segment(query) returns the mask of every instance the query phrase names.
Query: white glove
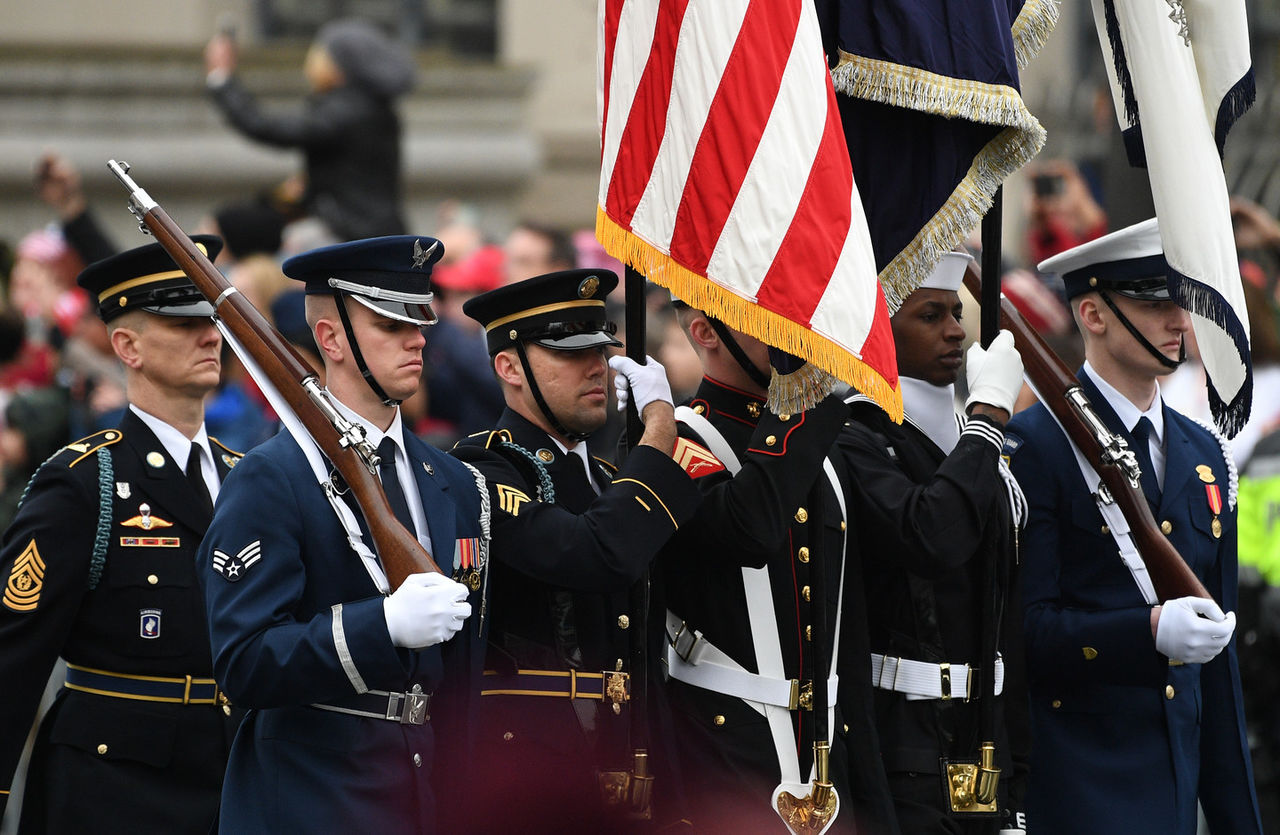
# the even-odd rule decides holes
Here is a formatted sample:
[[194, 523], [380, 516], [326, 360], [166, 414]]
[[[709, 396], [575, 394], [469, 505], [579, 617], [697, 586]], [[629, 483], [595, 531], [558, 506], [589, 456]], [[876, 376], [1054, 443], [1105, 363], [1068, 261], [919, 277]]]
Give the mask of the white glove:
[[616, 372], [614, 380], [619, 411], [624, 411], [628, 400], [634, 395], [637, 412], [642, 415], [646, 407], [651, 403], [657, 401], [672, 403], [672, 395], [665, 368], [652, 357], [647, 357], [647, 364], [642, 366], [626, 356], [618, 355], [610, 358], [607, 363]]
[[966, 355], [966, 377], [969, 393], [966, 403], [966, 410], [975, 403], [983, 403], [1012, 413], [1023, 382], [1023, 365], [1011, 333], [1007, 330], [1002, 330], [985, 350], [977, 342], [971, 345]]
[[1161, 606], [1155, 640], [1157, 650], [1170, 658], [1189, 663], [1207, 663], [1219, 654], [1227, 645], [1235, 628], [1235, 612], [1224, 613], [1214, 601], [1197, 597], [1184, 597], [1168, 601]]
[[441, 574], [431, 572], [410, 575], [398, 589], [384, 599], [384, 615], [392, 642], [396, 646], [414, 649], [429, 647], [446, 641], [461, 629], [465, 620], [471, 613], [470, 604], [466, 602], [468, 591], [467, 587]]

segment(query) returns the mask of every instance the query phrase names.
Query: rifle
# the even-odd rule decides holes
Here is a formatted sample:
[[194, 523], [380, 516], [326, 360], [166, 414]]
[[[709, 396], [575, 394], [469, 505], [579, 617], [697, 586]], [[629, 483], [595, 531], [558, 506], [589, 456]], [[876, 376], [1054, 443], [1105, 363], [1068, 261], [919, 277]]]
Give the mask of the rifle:
[[[1012, 332], [1016, 346], [1022, 358], [1026, 375], [1034, 385], [1044, 403], [1101, 478], [1100, 492], [1104, 501], [1114, 501], [1124, 516], [1160, 601], [1189, 596], [1213, 599], [1156, 523], [1140, 486], [1141, 471], [1136, 458], [1124, 439], [1109, 430], [1095, 411], [1074, 375], [1022, 316], [1007, 298], [1000, 297], [1001, 326]], [[965, 286], [975, 298], [981, 298], [982, 277], [972, 264], [965, 271]]]
[[[152, 235], [215, 308], [214, 319], [223, 323], [240, 342], [288, 404], [353, 495], [367, 523], [373, 543], [394, 590], [412, 573], [442, 572], [414, 535], [402, 526], [390, 508], [377, 473], [379, 458], [360, 426], [349, 421], [338, 412], [314, 370], [243, 295], [236, 290], [159, 204], [128, 176], [129, 164], [111, 159], [107, 166], [130, 193], [129, 210], [138, 219], [141, 232]], [[330, 481], [337, 490], [336, 477]]]

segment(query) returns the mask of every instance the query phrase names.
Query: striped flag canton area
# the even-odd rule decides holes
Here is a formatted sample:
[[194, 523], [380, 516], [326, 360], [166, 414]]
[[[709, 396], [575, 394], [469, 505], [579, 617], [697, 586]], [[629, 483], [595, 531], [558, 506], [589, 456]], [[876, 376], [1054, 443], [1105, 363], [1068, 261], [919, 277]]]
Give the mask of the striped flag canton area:
[[861, 202], [856, 189], [815, 14], [807, 0], [602, 0], [600, 20], [600, 53], [602, 161], [596, 232], [607, 250], [685, 300], [737, 329], [804, 358], [900, 414], [895, 355]]

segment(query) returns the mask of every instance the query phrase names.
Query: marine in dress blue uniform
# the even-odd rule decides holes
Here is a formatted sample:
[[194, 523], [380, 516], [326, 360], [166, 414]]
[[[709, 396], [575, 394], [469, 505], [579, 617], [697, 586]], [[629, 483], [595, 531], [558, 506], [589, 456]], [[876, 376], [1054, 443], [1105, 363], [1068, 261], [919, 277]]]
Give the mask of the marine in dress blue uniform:
[[[814, 738], [812, 623], [825, 616], [829, 636], [842, 624], [839, 653], [857, 658], [858, 664], [838, 669], [838, 694], [849, 712], [837, 711], [831, 737], [831, 779], [841, 803], [832, 831], [892, 832], [893, 817], [873, 723], [861, 571], [855, 538], [849, 534], [841, 493], [852, 478], [839, 457], [826, 459], [849, 410], [835, 394], [805, 413], [777, 415], [765, 408], [770, 362], [766, 346], [677, 301], [678, 317], [699, 354], [706, 374], [686, 409], [676, 410], [680, 436], [675, 455], [705, 495], [696, 517], [671, 539], [658, 559], [656, 595], [669, 610], [664, 653], [680, 768], [691, 820], [698, 831], [786, 831], [770, 800], [783, 775], [782, 759], [794, 760], [799, 770], [788, 781], [809, 781]], [[780, 664], [775, 684], [797, 685], [768, 710], [786, 711], [791, 722], [780, 723], [776, 737], [759, 699], [766, 685], [760, 659], [775, 644], [780, 652], [765, 668]], [[821, 548], [827, 599], [817, 600], [812, 589], [816, 548]], [[715, 677], [725, 666], [747, 673], [738, 691]], [[769, 602], [748, 592], [746, 583], [761, 583], [756, 569], [766, 569]], [[809, 502], [817, 485], [824, 505], [819, 530]], [[755, 639], [756, 623], [769, 622], [777, 637]], [[836, 674], [838, 665], [828, 658], [826, 675]], [[823, 462], [828, 462], [838, 482], [831, 484]]]
[[676, 438], [673, 411], [663, 369], [657, 363], [625, 369], [646, 426], [643, 435], [620, 470], [591, 454], [585, 438], [605, 423], [608, 385], [604, 349], [618, 344], [605, 317], [605, 297], [618, 281], [614, 273], [598, 270], [572, 270], [536, 277], [471, 298], [463, 310], [483, 325], [508, 406], [494, 428], [463, 440], [453, 452], [486, 476], [493, 515], [490, 648], [481, 705], [478, 779], [484, 781], [488, 797], [503, 800], [480, 805], [476, 831], [566, 832], [615, 830], [626, 815], [626, 775], [633, 765], [630, 743], [631, 638], [645, 621], [631, 606], [629, 591], [669, 536], [692, 515], [700, 499], [697, 487], [670, 455]]
[[[1065, 437], [1044, 406], [1037, 404], [1012, 420], [1006, 450], [1029, 503], [1030, 517], [1024, 539], [1023, 589], [1034, 744], [1028, 810], [1029, 822], [1036, 833], [1196, 833], [1198, 799], [1213, 832], [1261, 832], [1252, 778], [1234, 636], [1208, 663], [1186, 663], [1159, 650], [1156, 636], [1170, 601], [1153, 613], [1096, 506]], [[1085, 341], [1087, 363], [1077, 376], [1100, 418], [1136, 451], [1143, 446], [1158, 479], [1147, 495], [1155, 520], [1221, 607], [1214, 620], [1237, 607], [1235, 468], [1215, 432], [1170, 409], [1159, 396], [1156, 379], [1176, 367], [1189, 319], [1169, 298], [1158, 228], [1149, 220], [1068, 251], [1040, 264], [1041, 271], [1062, 276]], [[1133, 435], [1140, 415], [1155, 421], [1154, 442]], [[1224, 639], [1232, 629], [1199, 617], [1194, 621]]]
[[[992, 833], [1004, 829], [1021, 831], [1028, 740], [1015, 574], [1017, 558], [1017, 488], [998, 468], [1003, 430], [1022, 382], [1022, 366], [1008, 334], [1003, 334], [985, 351], [973, 345], [965, 365], [969, 391], [966, 417], [956, 416], [954, 387], [962, 356], [961, 302], [957, 292], [969, 256], [949, 252], [926, 282], [909, 296], [892, 320], [905, 412], [900, 426], [865, 396], [853, 396], [851, 420], [837, 442], [854, 479], [850, 511], [863, 559], [871, 664], [880, 745], [899, 827], [903, 833]], [[955, 811], [949, 799], [946, 762], [974, 762], [984, 742], [994, 742], [995, 764], [1001, 772], [993, 808], [983, 812]], [[995, 663], [995, 698], [989, 701], [980, 683]], [[991, 710], [992, 727], [983, 729], [983, 709]]]
[[[0, 812], [53, 663], [60, 655], [68, 664], [67, 678], [40, 727], [28, 772], [21, 817], [22, 832], [208, 832], [215, 819], [224, 766], [238, 717], [215, 682], [201, 597], [195, 581], [194, 555], [213, 513], [208, 501], [240, 456], [204, 434], [201, 401], [218, 383], [220, 338], [208, 318], [213, 309], [158, 245], [147, 245], [92, 264], [77, 279], [95, 298], [118, 354], [127, 358], [127, 384], [132, 404], [118, 425], [65, 446], [38, 469], [0, 551], [0, 575], [6, 580], [0, 604], [0, 671], [7, 693], [0, 737]], [[185, 473], [192, 448], [201, 459], [203, 495]], [[196, 241], [213, 258], [221, 241], [197, 235]]]
[[[391, 594], [377, 558], [358, 556], [297, 440], [284, 431], [246, 456], [229, 482], [196, 563], [206, 598], [215, 665], [229, 695], [250, 710], [231, 750], [220, 821], [224, 832], [368, 831], [418, 833], [438, 831], [437, 797], [452, 791], [447, 781], [466, 768], [466, 719], [458, 704], [467, 700], [469, 645], [479, 641], [464, 585], [437, 575], [413, 575]], [[429, 273], [441, 249], [430, 237], [396, 236], [320, 248], [285, 261], [284, 273], [307, 282], [309, 320], [325, 362], [327, 385], [341, 414], [365, 429], [367, 441], [380, 448], [383, 490], [402, 497], [405, 522], [446, 572], [453, 555], [474, 554], [482, 547], [481, 498], [475, 473], [420, 441], [403, 425], [397, 402], [418, 388], [423, 326], [431, 322]], [[410, 622], [399, 604], [413, 602]], [[384, 467], [394, 459], [395, 477]]]

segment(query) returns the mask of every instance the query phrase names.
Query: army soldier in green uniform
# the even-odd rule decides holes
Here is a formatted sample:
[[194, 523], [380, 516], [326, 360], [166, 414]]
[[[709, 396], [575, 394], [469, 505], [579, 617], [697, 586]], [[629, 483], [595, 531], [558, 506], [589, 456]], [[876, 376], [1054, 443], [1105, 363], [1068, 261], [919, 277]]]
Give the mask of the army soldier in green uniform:
[[628, 738], [631, 640], [644, 621], [630, 606], [628, 591], [672, 533], [695, 512], [700, 492], [671, 455], [677, 435], [670, 392], [662, 366], [652, 361], [643, 367], [621, 356], [608, 361], [626, 380], [646, 429], [620, 471], [590, 454], [585, 439], [606, 422], [609, 384], [604, 350], [619, 345], [605, 316], [605, 297], [617, 284], [617, 276], [605, 270], [571, 270], [539, 276], [474, 297], [463, 310], [486, 328], [489, 350], [508, 405], [495, 428], [463, 440], [454, 453], [483, 472], [489, 486], [492, 517], [489, 654], [480, 707], [478, 780], [490, 802], [479, 809], [478, 831], [613, 831], [622, 812], [632, 760]]
[[[0, 674], [6, 685], [6, 709], [0, 727], [0, 786], [8, 789], [50, 671], [59, 655], [67, 662], [67, 680], [39, 729], [24, 794], [20, 829], [25, 832], [209, 833], [216, 816], [226, 758], [237, 718], [214, 682], [203, 606], [195, 578], [194, 553], [208, 525], [221, 480], [241, 457], [205, 434], [203, 400], [219, 383], [221, 339], [210, 318], [213, 309], [157, 243], [95, 262], [77, 280], [96, 299], [114, 350], [125, 366], [130, 405], [119, 425], [66, 446], [38, 470], [0, 552], [0, 575], [6, 579], [0, 606]], [[222, 244], [214, 236], [194, 238], [212, 259]]]

